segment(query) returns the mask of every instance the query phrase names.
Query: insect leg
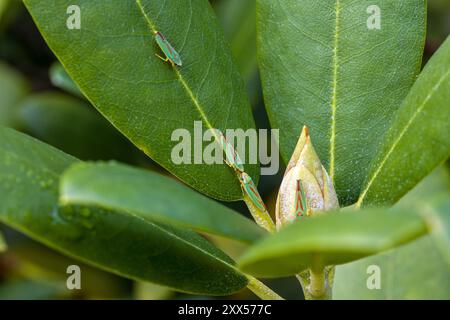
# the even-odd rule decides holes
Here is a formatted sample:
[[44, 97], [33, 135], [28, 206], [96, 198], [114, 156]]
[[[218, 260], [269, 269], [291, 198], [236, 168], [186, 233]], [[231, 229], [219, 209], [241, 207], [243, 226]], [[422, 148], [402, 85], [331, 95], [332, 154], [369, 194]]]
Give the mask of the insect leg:
[[165, 62], [169, 61], [169, 58], [168, 57], [164, 58], [159, 55], [156, 53], [155, 54], [156, 56]]

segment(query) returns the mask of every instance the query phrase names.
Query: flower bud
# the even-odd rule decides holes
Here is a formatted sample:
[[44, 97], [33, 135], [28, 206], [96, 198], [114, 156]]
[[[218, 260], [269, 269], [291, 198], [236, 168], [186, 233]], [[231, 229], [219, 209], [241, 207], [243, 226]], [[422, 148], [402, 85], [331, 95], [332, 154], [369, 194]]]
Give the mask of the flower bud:
[[279, 191], [276, 206], [276, 216], [278, 229], [284, 225], [300, 217], [310, 216], [323, 211], [334, 209], [339, 207], [338, 200], [331, 180], [316, 153], [310, 139], [308, 128], [304, 126], [301, 135], [288, 165], [282, 182]]

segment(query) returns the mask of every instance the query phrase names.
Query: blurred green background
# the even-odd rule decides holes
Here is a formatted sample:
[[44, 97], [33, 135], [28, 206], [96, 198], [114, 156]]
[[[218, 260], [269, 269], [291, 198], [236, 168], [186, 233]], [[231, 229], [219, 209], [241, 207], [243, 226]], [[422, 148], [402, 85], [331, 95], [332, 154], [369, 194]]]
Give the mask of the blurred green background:
[[[0, 0], [0, 125], [12, 127], [35, 137], [83, 160], [106, 160], [113, 159], [165, 173], [163, 169], [143, 155], [112, 127], [86, 100], [67, 76], [43, 40], [20, 0]], [[8, 250], [0, 255], [0, 299], [205, 299], [208, 297], [198, 297], [172, 292], [162, 287], [146, 283], [137, 283], [83, 264], [62, 255], [0, 224], [0, 229], [5, 236]], [[256, 57], [255, 0], [210, 0], [211, 4], [218, 15], [236, 62], [247, 85], [258, 128], [270, 128], [263, 103]], [[424, 64], [450, 33], [450, 0], [428, 0], [428, 31], [424, 57]], [[269, 211], [273, 213], [274, 201], [284, 168], [280, 168], [278, 176], [262, 176], [259, 187], [261, 193], [269, 207]], [[301, 299], [301, 290], [296, 280], [288, 278], [267, 282], [270, 286], [282, 296], [289, 299]], [[66, 267], [73, 264], [80, 265], [82, 272], [82, 290], [67, 290], [66, 285]], [[213, 238], [230, 256], [237, 256], [245, 248], [241, 245], [224, 239]], [[426, 179], [433, 182], [438, 175], [439, 180], [446, 180], [445, 188], [449, 188], [448, 165], [440, 168]], [[252, 299], [257, 298], [246, 289], [229, 299]], [[225, 204], [243, 213], [248, 214], [243, 202]], [[441, 184], [429, 183], [426, 192], [433, 192], [432, 187], [442, 188]]]

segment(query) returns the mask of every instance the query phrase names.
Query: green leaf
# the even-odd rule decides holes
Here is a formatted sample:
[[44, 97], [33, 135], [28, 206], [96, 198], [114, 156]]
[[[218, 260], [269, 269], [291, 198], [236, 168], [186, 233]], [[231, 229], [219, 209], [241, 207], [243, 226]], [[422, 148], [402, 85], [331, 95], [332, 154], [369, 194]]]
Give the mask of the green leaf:
[[[73, 2], [57, 0], [44, 2], [37, 0], [25, 0], [26, 5], [43, 36], [70, 76], [97, 109], [136, 145], [154, 160], [192, 187], [212, 197], [223, 200], [234, 200], [243, 199], [239, 182], [234, 172], [224, 164], [209, 165], [203, 164], [174, 164], [171, 158], [172, 148], [180, 143], [171, 139], [174, 130], [183, 128], [189, 131], [194, 140], [194, 121], [202, 121], [203, 129], [216, 128], [222, 131], [227, 128], [246, 130], [255, 126], [244, 84], [232, 60], [230, 52], [216, 18], [207, 0], [187, 1], [97, 1], [83, 0], [77, 2], [81, 9], [81, 30], [70, 30], [66, 28], [66, 9]], [[154, 56], [161, 53], [155, 42], [153, 34], [156, 30], [161, 31], [180, 54], [183, 63], [183, 67], [173, 67]], [[254, 180], [258, 180], [258, 165], [247, 164], [245, 168]], [[211, 142], [203, 142], [204, 146]]]
[[[396, 206], [404, 210], [414, 210], [420, 212], [430, 231], [430, 235], [406, 245], [382, 254], [367, 258], [337, 267], [335, 277], [333, 289], [333, 297], [337, 299], [450, 299], [450, 275], [448, 271], [450, 266], [448, 236], [450, 229], [448, 222], [450, 201], [448, 180], [448, 173], [444, 166], [436, 170], [405, 196]], [[376, 276], [380, 276], [380, 289], [374, 289], [366, 283], [373, 284]], [[432, 193], [439, 195], [436, 199]]]
[[224, 30], [225, 35], [230, 44], [231, 51], [238, 68], [244, 79], [247, 85], [247, 89], [251, 104], [254, 108], [261, 105], [261, 85], [257, 66], [256, 45], [256, 0], [227, 0], [221, 1], [213, 2], [213, 7]]
[[6, 33], [5, 30], [14, 20], [17, 16], [22, 8], [22, 5], [20, 1], [14, 0], [0, 0], [0, 34], [2, 34]]
[[106, 160], [113, 159], [129, 162], [136, 158], [137, 151], [112, 125], [93, 110], [90, 105], [78, 99], [59, 93], [48, 92], [30, 95], [19, 104], [17, 114], [23, 131], [47, 143], [81, 159], [98, 160], [102, 159]]
[[[377, 150], [380, 140], [390, 123], [393, 114], [407, 93], [420, 68], [425, 35], [425, 0], [399, 1], [386, 0], [370, 1], [328, 0], [324, 1], [308, 0], [286, 0], [280, 1], [258, 0], [257, 13], [258, 41], [258, 57], [266, 106], [272, 127], [280, 129], [280, 152], [286, 163], [290, 158], [304, 124], [310, 127], [312, 139], [318, 153], [334, 183], [342, 205], [353, 203], [357, 199], [368, 172], [370, 162]], [[368, 7], [375, 4], [381, 9], [381, 29], [368, 30], [367, 21], [372, 14], [367, 13]]]
[[244, 78], [248, 81], [255, 75], [257, 69], [256, 52], [256, 30], [255, 26], [256, 20], [255, 10], [256, 4], [256, 0], [228, 0], [224, 1], [219, 1], [214, 8], [221, 23], [224, 29], [225, 34], [230, 43], [231, 50], [240, 71]]
[[0, 253], [6, 251], [8, 247], [5, 240], [3, 235], [0, 230]]
[[393, 206], [396, 208], [416, 209], [418, 204], [423, 204], [424, 201], [428, 201], [435, 197], [439, 197], [443, 194], [449, 195], [450, 185], [450, 169], [444, 164], [437, 168], [424, 179], [421, 181], [410, 191]]
[[29, 86], [25, 79], [16, 71], [4, 63], [0, 62], [0, 125], [12, 127], [17, 127], [16, 114], [17, 110], [16, 105], [29, 91]]
[[450, 268], [450, 194], [448, 193], [436, 199], [429, 205], [425, 205], [424, 210], [424, 218], [428, 226], [432, 231], [431, 235], [435, 241], [437, 246], [441, 251], [444, 258], [447, 262], [447, 263]]
[[[91, 266], [61, 254], [29, 238], [16, 233], [11, 233], [12, 240], [8, 248], [13, 256], [21, 262], [14, 270], [16, 274], [28, 279], [61, 281], [67, 294], [66, 282], [68, 277], [67, 270], [68, 266], [73, 265], [78, 265], [82, 273], [82, 297], [88, 299], [116, 299], [123, 298], [125, 293], [129, 292], [129, 280]], [[76, 295], [78, 293], [71, 291]]]
[[9, 4], [9, 1], [11, 0], [4, 0], [0, 1], [0, 21]]
[[13, 280], [4, 282], [0, 288], [0, 300], [45, 300], [67, 298], [70, 293], [64, 285], [60, 282], [36, 280]]
[[144, 282], [135, 282], [133, 288], [133, 297], [138, 300], [168, 300], [172, 299], [174, 295], [173, 291], [166, 287]]
[[323, 266], [330, 265], [336, 265], [359, 259], [400, 245], [423, 235], [427, 232], [426, 226], [420, 216], [410, 211], [396, 212], [385, 209], [374, 209], [362, 211], [351, 211], [331, 213], [315, 217], [299, 220], [279, 232], [257, 243], [246, 252], [239, 262], [240, 267], [243, 271], [255, 276], [266, 277], [277, 277], [293, 275], [316, 264]]
[[362, 206], [375, 205], [390, 205], [394, 203], [411, 189], [438, 165], [450, 157], [450, 121], [450, 109], [448, 105], [450, 100], [450, 37], [449, 37], [429, 61], [419, 77], [399, 110], [373, 163], [363, 191], [358, 201], [358, 205]]
[[[335, 277], [333, 289], [333, 298], [338, 300], [345, 299], [358, 299], [362, 300], [371, 299], [379, 300], [384, 299], [450, 299], [450, 279], [449, 266], [444, 259], [440, 251], [436, 247], [430, 236], [427, 236], [394, 250], [337, 267]], [[381, 277], [380, 289], [369, 289], [372, 279], [370, 277], [376, 276], [379, 269]]]
[[49, 72], [49, 76], [51, 81], [53, 85], [62, 89], [79, 97], [84, 97], [77, 85], [73, 81], [67, 73], [64, 68], [60, 63], [56, 62], [51, 66]]
[[121, 211], [130, 212], [146, 220], [156, 221], [183, 226], [202, 232], [210, 233], [245, 242], [252, 242], [264, 235], [265, 231], [253, 222], [234, 211], [222, 205], [195, 192], [171, 178], [152, 172], [112, 163], [107, 164], [77, 164], [71, 167], [66, 171], [61, 179], [60, 188], [60, 203], [72, 205], [85, 205]]
[[247, 278], [232, 266], [232, 260], [202, 237], [190, 231], [152, 223], [132, 214], [80, 207], [57, 207], [58, 180], [61, 173], [77, 160], [43, 143], [7, 128], [0, 128], [0, 221], [61, 252], [108, 271], [133, 279], [151, 282], [169, 287], [175, 290], [199, 294], [222, 295], [230, 294], [239, 290], [247, 285]]

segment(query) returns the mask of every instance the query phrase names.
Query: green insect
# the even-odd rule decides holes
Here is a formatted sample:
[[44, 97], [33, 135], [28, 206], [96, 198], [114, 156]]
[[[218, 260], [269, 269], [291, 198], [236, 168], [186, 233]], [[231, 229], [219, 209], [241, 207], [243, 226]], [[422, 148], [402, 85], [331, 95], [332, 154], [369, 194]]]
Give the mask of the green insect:
[[240, 179], [241, 186], [243, 190], [248, 196], [254, 205], [260, 210], [267, 213], [267, 209], [254, 183], [250, 176], [246, 173], [244, 172], [240, 172], [239, 181]]
[[160, 55], [156, 54], [155, 55], [161, 59], [166, 62], [169, 61], [173, 65], [182, 66], [182, 62], [179, 54], [172, 46], [161, 32], [157, 31], [155, 31], [155, 38], [156, 42], [166, 57], [166, 58], [161, 57]]
[[303, 217], [308, 216], [307, 200], [304, 188], [302, 183], [301, 180], [297, 180], [296, 197], [295, 201], [296, 199], [295, 206], [296, 204], [295, 215], [297, 217]]
[[236, 151], [233, 147], [226, 139], [222, 134], [220, 137], [220, 143], [225, 153], [226, 158], [225, 161], [228, 165], [236, 171], [240, 172], [244, 172], [244, 169], [243, 164], [239, 156]]

